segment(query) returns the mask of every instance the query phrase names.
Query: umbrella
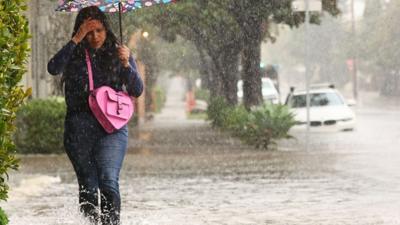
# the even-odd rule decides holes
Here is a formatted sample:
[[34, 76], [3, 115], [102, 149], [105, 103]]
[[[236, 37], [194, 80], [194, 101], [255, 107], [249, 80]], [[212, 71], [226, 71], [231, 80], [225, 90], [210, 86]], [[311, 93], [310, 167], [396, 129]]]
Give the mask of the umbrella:
[[122, 34], [122, 13], [125, 12], [130, 11], [157, 4], [165, 4], [178, 1], [176, 0], [59, 0], [59, 4], [55, 11], [68, 12], [77, 12], [81, 9], [90, 6], [97, 6], [101, 11], [106, 12], [112, 13], [119, 12], [119, 19], [120, 37], [121, 43], [123, 43]]

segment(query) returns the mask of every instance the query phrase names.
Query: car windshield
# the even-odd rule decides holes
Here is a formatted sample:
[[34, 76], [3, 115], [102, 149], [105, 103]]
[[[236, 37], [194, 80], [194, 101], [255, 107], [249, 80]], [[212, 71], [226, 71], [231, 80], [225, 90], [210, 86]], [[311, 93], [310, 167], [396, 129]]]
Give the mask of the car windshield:
[[[315, 94], [310, 94], [310, 105], [311, 107], [320, 106], [328, 106], [339, 105], [343, 105], [344, 103], [340, 97], [335, 93], [313, 93]], [[289, 106], [293, 108], [301, 108], [306, 107], [306, 96], [307, 95], [304, 94], [300, 95], [295, 95], [290, 99]]]

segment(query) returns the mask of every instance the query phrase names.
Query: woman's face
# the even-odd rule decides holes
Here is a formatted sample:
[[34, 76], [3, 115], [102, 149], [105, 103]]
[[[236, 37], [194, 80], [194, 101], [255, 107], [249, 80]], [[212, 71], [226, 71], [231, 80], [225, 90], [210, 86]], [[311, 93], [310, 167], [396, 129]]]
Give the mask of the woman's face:
[[96, 49], [101, 47], [104, 43], [106, 39], [106, 32], [105, 28], [102, 23], [98, 20], [95, 20], [95, 26], [94, 30], [88, 33], [87, 32], [86, 39], [91, 47]]

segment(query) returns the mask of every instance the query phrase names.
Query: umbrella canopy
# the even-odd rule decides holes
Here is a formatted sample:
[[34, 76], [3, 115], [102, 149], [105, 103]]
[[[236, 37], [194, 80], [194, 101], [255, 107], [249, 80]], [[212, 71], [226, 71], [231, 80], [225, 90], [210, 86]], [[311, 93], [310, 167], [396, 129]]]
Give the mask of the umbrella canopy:
[[119, 6], [120, 4], [123, 12], [129, 11], [157, 4], [165, 4], [177, 1], [175, 0], [60, 0], [56, 11], [71, 12], [76, 12], [83, 8], [90, 6], [97, 6], [104, 12], [119, 12]]
[[178, 0], [59, 0], [59, 4], [55, 11], [68, 12], [78, 12], [80, 9], [91, 6], [97, 6], [101, 11], [111, 13], [118, 12], [119, 14], [120, 36], [121, 42], [122, 44], [122, 30], [121, 13], [124, 12], [130, 11], [141, 8], [158, 4], [165, 4], [175, 2]]

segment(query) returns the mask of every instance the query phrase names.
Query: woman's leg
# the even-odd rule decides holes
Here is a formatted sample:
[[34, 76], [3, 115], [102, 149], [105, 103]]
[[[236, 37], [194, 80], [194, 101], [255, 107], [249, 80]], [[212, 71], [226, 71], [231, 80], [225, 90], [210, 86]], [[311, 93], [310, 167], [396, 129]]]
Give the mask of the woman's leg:
[[91, 126], [85, 115], [72, 117], [65, 126], [64, 143], [66, 151], [75, 171], [77, 177], [79, 188], [79, 198], [80, 210], [93, 224], [97, 224], [99, 217], [98, 202], [99, 204], [98, 193], [98, 178], [96, 162], [93, 152], [93, 146], [95, 145], [96, 135], [91, 129]]
[[99, 186], [101, 195], [101, 209], [102, 213], [101, 218], [103, 224], [112, 225], [120, 224], [120, 210], [121, 204], [119, 188], [119, 175], [120, 171], [126, 151], [128, 138], [128, 134], [127, 125], [114, 133], [107, 135], [100, 140], [99, 141], [95, 148], [96, 163], [98, 171]]

